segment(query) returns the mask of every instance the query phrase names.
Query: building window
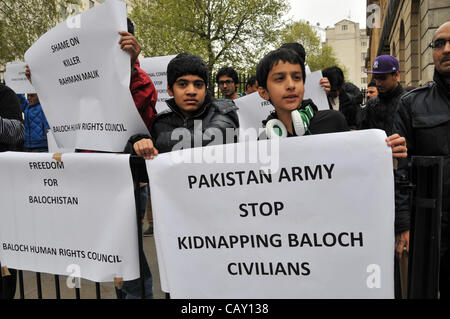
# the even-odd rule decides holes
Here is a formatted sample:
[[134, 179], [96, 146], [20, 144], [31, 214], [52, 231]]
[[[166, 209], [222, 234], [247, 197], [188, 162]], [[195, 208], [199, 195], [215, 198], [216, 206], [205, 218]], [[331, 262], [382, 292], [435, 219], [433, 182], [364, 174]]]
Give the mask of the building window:
[[91, 8], [95, 6], [95, 2], [91, 0], [89, 2], [89, 8]]
[[368, 46], [367, 45], [367, 42], [362, 42], [361, 46], [362, 45], [364, 47]]
[[361, 56], [362, 60], [365, 61], [367, 56], [367, 53], [362, 53]]
[[361, 69], [361, 73], [365, 73], [366, 70], [364, 66], [362, 66]]
[[342, 28], [343, 32], [344, 31], [348, 30], [348, 25], [343, 25]]
[[361, 83], [363, 84], [367, 84], [367, 78], [365, 77], [363, 78], [361, 78]]

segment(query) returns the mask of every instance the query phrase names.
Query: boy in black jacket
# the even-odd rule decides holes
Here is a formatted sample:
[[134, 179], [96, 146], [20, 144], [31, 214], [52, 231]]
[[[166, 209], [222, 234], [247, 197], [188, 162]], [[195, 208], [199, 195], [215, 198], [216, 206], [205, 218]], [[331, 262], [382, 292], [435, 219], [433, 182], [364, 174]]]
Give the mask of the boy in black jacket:
[[[264, 57], [257, 66], [257, 79], [260, 86], [258, 90], [261, 97], [266, 100], [270, 101], [274, 106], [275, 110], [268, 118], [265, 122], [266, 128], [266, 134], [268, 138], [298, 136], [329, 133], [343, 132], [349, 130], [345, 117], [340, 112], [332, 110], [319, 111], [311, 100], [303, 100], [304, 92], [304, 85], [306, 77], [304, 60], [294, 51], [286, 48], [282, 48], [271, 52]], [[402, 158], [407, 156], [406, 140], [397, 134], [387, 137], [387, 145], [392, 148], [394, 158]]]
[[[185, 149], [200, 146], [223, 144], [236, 141], [236, 134], [231, 138], [226, 138], [227, 129], [235, 130], [240, 126], [234, 102], [227, 100], [218, 100], [211, 97], [207, 88], [208, 78], [208, 69], [204, 61], [198, 56], [188, 53], [181, 53], [170, 62], [167, 69], [168, 85], [168, 92], [173, 98], [165, 102], [171, 110], [159, 114], [155, 120], [150, 135], [136, 135], [130, 139], [125, 151], [130, 153], [134, 153], [147, 159], [152, 159], [160, 153], [170, 152], [174, 150]], [[198, 142], [193, 136], [199, 136], [201, 132], [201, 138]], [[179, 130], [174, 134], [175, 130]]]
[[314, 103], [310, 100], [303, 100], [305, 90], [304, 85], [306, 77], [304, 61], [297, 53], [289, 49], [282, 48], [271, 52], [262, 59], [257, 68], [257, 77], [259, 85], [259, 93], [262, 98], [271, 102], [274, 106], [275, 112], [270, 115], [266, 122], [266, 133], [268, 137], [279, 136], [285, 137], [338, 132], [343, 132], [349, 130], [344, 116], [339, 112], [331, 110], [323, 111], [319, 111]]

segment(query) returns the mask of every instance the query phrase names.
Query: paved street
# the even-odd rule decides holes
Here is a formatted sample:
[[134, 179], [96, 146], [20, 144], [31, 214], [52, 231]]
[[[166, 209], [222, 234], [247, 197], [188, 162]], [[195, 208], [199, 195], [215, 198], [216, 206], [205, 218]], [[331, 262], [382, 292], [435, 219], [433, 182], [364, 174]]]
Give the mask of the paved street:
[[[156, 251], [154, 237], [150, 236], [151, 237], [144, 237], [144, 250], [152, 272], [153, 278], [153, 291], [155, 299], [165, 299], [165, 294], [161, 291], [160, 286], [158, 266], [156, 258]], [[24, 272], [24, 289], [25, 299], [36, 299], [38, 298], [36, 274], [31, 272]], [[41, 274], [42, 290], [42, 297], [45, 299], [56, 299], [55, 280], [53, 275]], [[96, 299], [96, 294], [95, 283], [85, 280], [81, 280], [81, 299]], [[75, 289], [69, 289], [66, 284], [67, 277], [61, 275], [59, 281], [60, 282], [61, 298], [64, 299], [75, 299], [76, 297]], [[101, 283], [101, 295], [102, 299], [117, 299], [113, 283]], [[20, 294], [19, 285], [17, 285], [16, 298], [20, 298]]]

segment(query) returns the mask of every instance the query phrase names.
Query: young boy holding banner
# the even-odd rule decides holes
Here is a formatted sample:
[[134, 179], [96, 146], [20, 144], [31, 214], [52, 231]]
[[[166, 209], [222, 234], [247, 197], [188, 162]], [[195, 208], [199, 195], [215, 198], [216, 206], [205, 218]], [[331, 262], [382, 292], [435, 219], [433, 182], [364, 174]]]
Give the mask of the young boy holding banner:
[[[265, 120], [266, 134], [268, 138], [274, 138], [298, 136], [331, 133], [344, 132], [349, 130], [344, 116], [339, 112], [331, 110], [319, 111], [311, 100], [303, 100], [304, 92], [304, 84], [306, 79], [305, 66], [304, 60], [294, 51], [286, 48], [282, 48], [271, 52], [264, 57], [257, 66], [257, 78], [259, 85], [258, 91], [261, 97], [274, 105], [275, 111]], [[407, 152], [405, 139], [396, 134], [386, 139], [388, 146], [392, 147], [393, 153], [393, 157], [406, 157]]]
[[[226, 134], [226, 129], [237, 129], [239, 125], [238, 117], [236, 112], [237, 108], [231, 100], [220, 100], [212, 98], [207, 87], [208, 79], [208, 69], [205, 62], [198, 56], [188, 53], [181, 53], [170, 62], [167, 69], [168, 87], [168, 92], [172, 99], [165, 101], [171, 109], [158, 115], [153, 125], [150, 136], [142, 135], [135, 135], [129, 141], [125, 151], [136, 154], [147, 159], [152, 159], [160, 153], [170, 152], [176, 149], [184, 149], [211, 144], [222, 144], [227, 143]], [[180, 133], [188, 131], [190, 135], [172, 133], [178, 129]], [[201, 135], [201, 140], [197, 141], [194, 137], [197, 135]]]

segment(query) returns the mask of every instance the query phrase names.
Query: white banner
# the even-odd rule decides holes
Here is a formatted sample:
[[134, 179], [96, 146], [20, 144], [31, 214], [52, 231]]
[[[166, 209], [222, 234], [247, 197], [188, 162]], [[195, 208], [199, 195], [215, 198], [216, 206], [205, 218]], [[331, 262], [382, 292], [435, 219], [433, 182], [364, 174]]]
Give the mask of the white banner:
[[119, 43], [121, 37], [117, 32], [127, 30], [126, 17], [126, 4], [117, 0], [110, 0], [103, 4], [97, 6], [58, 25], [43, 36], [26, 52], [25, 59], [31, 70], [33, 84], [37, 92], [59, 148], [122, 152], [130, 136], [139, 133], [149, 133], [136, 108], [129, 89], [131, 67], [129, 54], [121, 49]]
[[140, 63], [141, 67], [149, 76], [153, 82], [158, 93], [158, 100], [156, 104], [156, 107], [158, 114], [169, 108], [165, 102], [165, 101], [171, 98], [170, 97], [167, 90], [167, 67], [169, 63], [177, 55], [169, 55], [171, 56], [166, 56], [146, 58], [140, 59]]
[[3, 266], [16, 269], [84, 278], [96, 282], [110, 282], [117, 278], [132, 280], [139, 277], [138, 248], [135, 204], [132, 179], [129, 163], [129, 155], [95, 154], [64, 154], [61, 159], [56, 155], [45, 153], [10, 153], [0, 153], [0, 203], [0, 261]]
[[[394, 248], [394, 192], [392, 154], [386, 144], [384, 131], [372, 130], [284, 139], [280, 140], [280, 152], [271, 154], [273, 162], [279, 158], [279, 169], [261, 170], [267, 166], [257, 162], [244, 164], [220, 160], [230, 155], [245, 151], [253, 144], [234, 144], [193, 149], [159, 155], [156, 159], [147, 163], [152, 192], [152, 202], [159, 266], [162, 271], [162, 287], [170, 291], [172, 298], [200, 299], [207, 298], [228, 299], [325, 298], [394, 298], [393, 274]], [[191, 164], [180, 163], [180, 158], [197, 160]], [[253, 143], [262, 149], [269, 141]]]
[[328, 110], [330, 109], [326, 93], [323, 87], [320, 86], [320, 81], [323, 77], [321, 70], [307, 74], [305, 85], [305, 90], [304, 99], [311, 99], [315, 103], [319, 110]]
[[[240, 130], [243, 131], [250, 129], [262, 129], [263, 127], [262, 121], [266, 120], [267, 118], [274, 109], [273, 105], [268, 101], [261, 98], [258, 93], [253, 93], [238, 99], [234, 100], [235, 104], [239, 108], [238, 112], [240, 124]], [[321, 110], [329, 110], [328, 100], [325, 91], [320, 85], [320, 80], [323, 76], [321, 71], [317, 71], [312, 73], [307, 74], [304, 99], [312, 99], [320, 111]], [[241, 134], [241, 137], [245, 135], [248, 140], [249, 135], [245, 134]]]
[[[259, 93], [257, 92], [244, 96], [233, 101], [238, 108], [239, 124], [239, 128], [242, 133], [239, 134], [241, 140], [245, 142], [244, 135], [247, 139], [249, 134], [244, 134], [244, 131], [251, 130], [259, 130], [264, 128], [263, 123], [274, 109], [273, 105], [269, 102], [260, 97]], [[259, 134], [258, 135], [252, 140], [257, 140]]]
[[4, 75], [5, 79], [5, 84], [13, 90], [17, 94], [21, 94], [36, 93], [36, 91], [27, 78], [25, 74], [26, 62], [9, 62], [6, 66], [6, 71]]

